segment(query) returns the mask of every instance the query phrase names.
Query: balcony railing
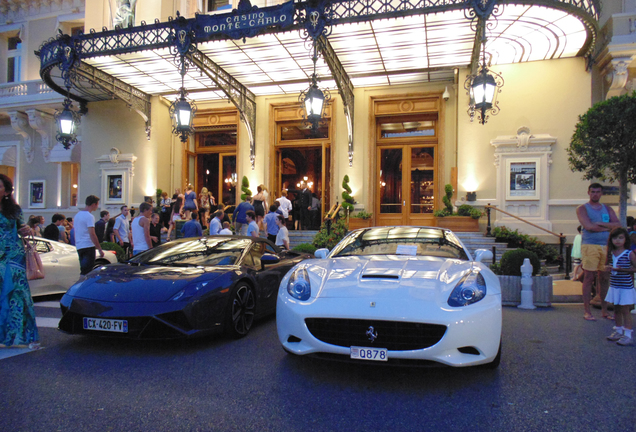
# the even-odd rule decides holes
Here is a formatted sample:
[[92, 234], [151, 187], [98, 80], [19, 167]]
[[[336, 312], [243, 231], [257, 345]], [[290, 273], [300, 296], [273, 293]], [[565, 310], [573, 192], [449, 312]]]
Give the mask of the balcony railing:
[[33, 80], [31, 81], [23, 81], [15, 83], [0, 84], [0, 101], [4, 98], [44, 95], [44, 94], [53, 93], [55, 92], [41, 80]]

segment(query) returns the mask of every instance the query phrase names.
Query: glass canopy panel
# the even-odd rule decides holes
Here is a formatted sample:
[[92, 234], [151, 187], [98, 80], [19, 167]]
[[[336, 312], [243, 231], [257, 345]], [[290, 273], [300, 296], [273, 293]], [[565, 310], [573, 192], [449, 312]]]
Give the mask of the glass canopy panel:
[[563, 58], [576, 56], [587, 41], [587, 34], [584, 23], [580, 19], [565, 12], [540, 6], [529, 6], [505, 5], [501, 16], [489, 20], [489, 31], [486, 51], [492, 58], [492, 64], [504, 64], [549, 59]]
[[[462, 10], [346, 24], [334, 26], [328, 40], [355, 87], [403, 84], [453, 79], [453, 69], [470, 65], [475, 35]], [[269, 34], [247, 39], [245, 43], [240, 40], [228, 40], [200, 43], [197, 48], [232, 76], [256, 94], [295, 94], [307, 88], [313, 69], [313, 63], [305, 41], [297, 30], [276, 34]], [[500, 16], [489, 21], [487, 52], [494, 64], [516, 63], [536, 60], [576, 56], [589, 39], [586, 28], [580, 19], [565, 12], [540, 6], [504, 5]], [[126, 54], [90, 58], [85, 62], [147, 93], [172, 96], [181, 86], [181, 76], [168, 49], [158, 49]], [[194, 100], [209, 100], [226, 97], [213, 81], [194, 67], [185, 76], [185, 84]], [[316, 65], [322, 88], [336, 89], [331, 73], [321, 56]], [[401, 0], [391, 0], [397, 7]], [[585, 5], [590, 0], [582, 0]]]

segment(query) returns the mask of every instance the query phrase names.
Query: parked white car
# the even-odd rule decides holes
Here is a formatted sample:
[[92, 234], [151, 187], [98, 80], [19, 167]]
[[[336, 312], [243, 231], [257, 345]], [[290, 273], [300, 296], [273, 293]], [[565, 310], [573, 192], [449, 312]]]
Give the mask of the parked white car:
[[401, 226], [361, 229], [351, 232], [330, 252], [320, 248], [315, 254], [318, 259], [303, 261], [290, 270], [280, 284], [277, 305], [277, 329], [280, 342], [289, 354], [364, 363], [377, 361], [405, 365], [441, 364], [455, 367], [483, 365], [494, 368], [499, 365], [501, 354], [502, 310], [499, 280], [482, 261], [492, 259], [492, 251], [478, 250], [474, 259], [458, 238], [449, 230], [430, 227]]
[[[35, 247], [42, 261], [45, 275], [44, 279], [33, 280], [29, 281], [29, 285], [32, 296], [36, 296], [65, 293], [80, 277], [80, 270], [78, 254], [75, 246], [70, 245], [38, 237], [34, 237], [31, 241], [35, 243]], [[111, 251], [104, 251], [105, 256], [100, 258], [97, 250], [96, 255], [95, 267], [118, 262], [115, 253]]]

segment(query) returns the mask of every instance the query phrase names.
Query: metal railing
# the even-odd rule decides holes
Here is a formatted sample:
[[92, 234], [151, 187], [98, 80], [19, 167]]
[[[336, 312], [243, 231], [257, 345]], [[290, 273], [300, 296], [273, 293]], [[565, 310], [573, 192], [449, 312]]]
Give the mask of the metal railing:
[[559, 254], [561, 259], [559, 261], [559, 271], [561, 272], [565, 270], [565, 278], [569, 280], [570, 278], [570, 270], [571, 262], [568, 256], [566, 256], [565, 245], [566, 236], [562, 233], [556, 233], [539, 226], [495, 206], [490, 205], [490, 203], [485, 206], [486, 210], [487, 218], [486, 236], [492, 237], [493, 235], [491, 231], [491, 210], [495, 210], [545, 232], [551, 235], [556, 236], [559, 240]]
[[325, 224], [327, 228], [327, 233], [330, 234], [331, 227], [331, 223], [335, 220], [337, 220], [339, 216], [339, 212], [341, 208], [341, 204], [335, 203], [331, 208], [325, 215], [324, 218]]

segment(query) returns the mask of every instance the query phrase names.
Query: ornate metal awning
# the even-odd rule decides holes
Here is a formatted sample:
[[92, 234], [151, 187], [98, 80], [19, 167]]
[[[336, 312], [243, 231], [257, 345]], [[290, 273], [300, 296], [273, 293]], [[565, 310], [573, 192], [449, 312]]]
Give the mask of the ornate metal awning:
[[241, 0], [238, 9], [228, 13], [175, 19], [136, 26], [69, 36], [60, 36], [45, 43], [37, 53], [41, 61], [41, 77], [53, 89], [66, 95], [65, 82], [69, 68], [73, 70], [70, 97], [83, 103], [120, 97], [149, 121], [150, 94], [176, 99], [182, 80], [174, 54], [180, 30], [186, 31], [194, 48], [188, 56], [195, 65], [185, 75], [185, 86], [194, 101], [228, 99], [236, 105], [249, 131], [253, 157], [256, 96], [275, 94], [297, 94], [306, 87], [314, 69], [307, 43], [316, 43], [322, 55], [317, 65], [322, 87], [337, 88], [341, 95], [349, 126], [350, 153], [353, 145], [353, 86], [378, 86], [453, 80], [455, 68], [475, 66], [479, 45], [479, 29], [485, 29], [487, 39], [486, 50], [493, 65], [590, 55], [597, 36], [599, 0], [312, 0], [283, 3], [276, 6], [259, 8]]

